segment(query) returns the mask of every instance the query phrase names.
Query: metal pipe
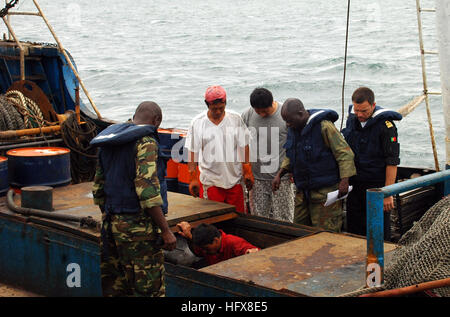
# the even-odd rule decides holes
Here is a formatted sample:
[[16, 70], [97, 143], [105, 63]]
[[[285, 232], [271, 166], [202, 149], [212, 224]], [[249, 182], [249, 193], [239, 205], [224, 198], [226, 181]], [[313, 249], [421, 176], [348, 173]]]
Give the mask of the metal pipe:
[[433, 185], [437, 183], [444, 182], [444, 196], [450, 195], [450, 186], [446, 185], [450, 182], [450, 169], [423, 176], [380, 188], [368, 189], [366, 193], [367, 203], [366, 201], [367, 219], [367, 249], [366, 272], [366, 287], [375, 287], [383, 284], [384, 266], [384, 222], [383, 201], [385, 197], [393, 196], [393, 195], [420, 187]]
[[[438, 172], [430, 174], [416, 178], [411, 179], [384, 187], [380, 189], [383, 193], [385, 197], [391, 196], [396, 194], [414, 189], [420, 187], [428, 186], [433, 185], [437, 183], [444, 182], [450, 178], [450, 170], [446, 170], [444, 171]], [[444, 192], [444, 196], [450, 194], [450, 192]]]
[[51, 137], [47, 136], [48, 137], [42, 136], [35, 136], [33, 137], [29, 137], [21, 139], [2, 140], [0, 141], [0, 145], [6, 146], [7, 145], [13, 145], [23, 143], [35, 142], [43, 140], [52, 140]]
[[36, 0], [33, 0], [34, 3], [44, 21], [49, 29], [55, 40], [61, 52], [64, 56], [69, 66], [73, 72], [82, 88], [91, 104], [98, 118], [100, 119], [102, 118], [94, 102], [91, 97], [82, 80], [66, 52], [64, 48], [49, 22], [38, 4]]
[[32, 135], [44, 133], [51, 133], [58, 132], [62, 129], [60, 125], [55, 125], [57, 126], [50, 126], [39, 128], [35, 128], [19, 130], [14, 130], [0, 131], [0, 139], [7, 139], [28, 135]]
[[7, 205], [10, 210], [17, 213], [27, 216], [34, 216], [63, 221], [72, 221], [80, 223], [80, 226], [85, 225], [89, 227], [96, 228], [100, 228], [100, 223], [94, 219], [90, 217], [83, 217], [75, 216], [68, 214], [63, 214], [41, 210], [29, 208], [25, 208], [17, 206], [14, 202], [14, 190], [10, 189], [7, 194]]
[[0, 150], [6, 150], [23, 147], [28, 147], [40, 145], [55, 143], [63, 142], [63, 139], [51, 139], [53, 140], [40, 141], [25, 143], [14, 144], [8, 145], [0, 146]]
[[401, 288], [381, 291], [362, 295], [359, 297], [388, 297], [401, 296], [415, 293], [431, 289], [446, 287], [450, 286], [450, 278], [443, 279], [434, 281], [432, 281], [418, 284]]

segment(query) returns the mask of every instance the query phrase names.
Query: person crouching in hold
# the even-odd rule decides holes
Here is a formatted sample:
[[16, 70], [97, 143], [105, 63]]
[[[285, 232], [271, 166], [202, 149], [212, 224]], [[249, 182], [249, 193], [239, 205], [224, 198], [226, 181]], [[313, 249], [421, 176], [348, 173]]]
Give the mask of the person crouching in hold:
[[232, 111], [226, 110], [226, 92], [222, 86], [212, 86], [207, 88], [205, 95], [205, 100], [208, 110], [196, 116], [192, 121], [187, 134], [185, 145], [188, 151], [188, 165], [190, 176], [189, 192], [195, 197], [201, 197], [220, 202], [224, 202], [235, 206], [237, 212], [246, 213], [243, 189], [241, 185], [242, 180], [249, 191], [253, 187], [254, 180], [249, 161], [249, 143], [250, 134], [240, 115]]
[[340, 233], [343, 222], [343, 216], [342, 201], [338, 201], [326, 207], [324, 205], [327, 198], [327, 193], [338, 190], [340, 198], [348, 193], [349, 183], [349, 177], [356, 174], [353, 152], [333, 123], [338, 119], [338, 114], [334, 110], [317, 109], [305, 110], [302, 102], [295, 98], [289, 98], [283, 104], [281, 114], [288, 127], [288, 134], [285, 146], [286, 150], [286, 157], [279, 172], [273, 181], [273, 190], [278, 190], [281, 177], [288, 172], [292, 172], [297, 191], [295, 200], [294, 223], [318, 227]]
[[[398, 136], [396, 127], [393, 121], [402, 119], [402, 115], [397, 112], [376, 106], [374, 92], [366, 87], [359, 87], [352, 95], [352, 104], [349, 108], [349, 114], [345, 128], [342, 133], [355, 154], [355, 160], [357, 175], [350, 178], [350, 182], [353, 186], [353, 190], [347, 199], [347, 231], [355, 234], [366, 235], [366, 190], [370, 188], [381, 188], [395, 183], [397, 174], [397, 166], [400, 162]], [[384, 198], [384, 240], [390, 240], [390, 212], [394, 207], [394, 201], [392, 196]]]
[[212, 225], [203, 223], [194, 229], [193, 230], [188, 222], [182, 222], [176, 225], [180, 229], [179, 234], [188, 239], [191, 240], [194, 246], [194, 253], [205, 258], [209, 266], [225, 260], [246, 254], [256, 252], [261, 249], [253, 245], [244, 239], [240, 237], [226, 233]]
[[155, 102], [143, 102], [137, 108], [132, 122], [111, 125], [100, 133], [91, 141], [91, 145], [99, 148], [99, 160], [93, 186], [94, 203], [99, 206], [102, 213], [102, 222], [100, 250], [101, 254], [101, 281], [104, 296], [165, 296], [164, 269], [164, 258], [162, 250], [157, 244], [157, 240], [160, 235], [164, 242], [163, 249], [172, 250], [176, 247], [176, 239], [169, 227], [162, 211], [163, 201], [161, 196], [158, 169], [163, 167], [159, 153], [157, 131], [162, 119], [161, 108]]

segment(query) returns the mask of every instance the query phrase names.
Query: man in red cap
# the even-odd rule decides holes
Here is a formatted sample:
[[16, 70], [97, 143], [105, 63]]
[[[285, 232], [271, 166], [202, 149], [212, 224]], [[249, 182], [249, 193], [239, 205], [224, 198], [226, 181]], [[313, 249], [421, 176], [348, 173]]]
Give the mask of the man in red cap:
[[226, 103], [226, 92], [222, 86], [209, 86], [205, 94], [205, 100], [208, 110], [201, 113], [192, 120], [186, 139], [185, 147], [188, 151], [190, 179], [189, 191], [194, 196], [231, 204], [236, 207], [236, 211], [246, 213], [243, 190], [240, 182], [244, 182], [249, 191], [253, 185], [254, 181], [249, 160], [249, 142], [250, 134], [241, 117], [238, 113], [229, 110], [225, 111]]

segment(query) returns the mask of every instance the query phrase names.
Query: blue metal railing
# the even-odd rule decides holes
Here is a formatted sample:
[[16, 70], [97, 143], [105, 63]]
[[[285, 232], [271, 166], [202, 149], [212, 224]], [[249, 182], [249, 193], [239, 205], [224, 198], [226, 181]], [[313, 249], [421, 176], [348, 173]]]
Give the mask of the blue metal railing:
[[384, 215], [383, 210], [383, 198], [420, 187], [433, 185], [437, 183], [444, 182], [444, 196], [450, 195], [450, 168], [444, 171], [431, 174], [380, 188], [370, 189], [366, 191], [367, 205], [367, 246], [366, 287], [372, 287], [379, 286], [383, 283], [384, 263], [384, 238], [383, 219]]

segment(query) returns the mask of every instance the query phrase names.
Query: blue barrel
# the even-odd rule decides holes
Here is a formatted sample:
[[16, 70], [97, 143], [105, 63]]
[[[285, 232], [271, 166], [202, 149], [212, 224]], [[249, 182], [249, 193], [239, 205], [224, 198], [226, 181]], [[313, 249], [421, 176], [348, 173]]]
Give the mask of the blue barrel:
[[67, 185], [71, 182], [70, 161], [70, 150], [65, 148], [57, 147], [39, 147], [35, 148], [20, 148], [7, 151], [8, 158], [9, 182], [12, 187], [20, 188], [26, 186], [50, 186], [54, 187]]
[[4, 196], [8, 190], [9, 189], [8, 172], [8, 159], [5, 157], [0, 156], [0, 196]]

